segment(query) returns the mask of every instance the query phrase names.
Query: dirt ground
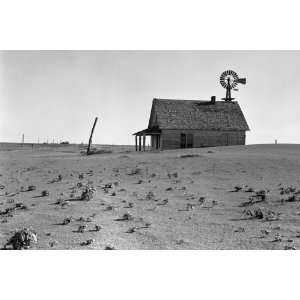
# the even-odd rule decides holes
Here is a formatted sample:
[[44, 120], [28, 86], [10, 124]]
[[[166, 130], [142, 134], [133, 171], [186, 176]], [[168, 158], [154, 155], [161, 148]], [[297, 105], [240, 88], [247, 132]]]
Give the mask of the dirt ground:
[[[131, 147], [106, 146], [114, 152], [87, 156], [81, 155], [79, 145], [51, 146], [26, 146], [2, 144], [0, 148], [0, 247], [4, 246], [17, 228], [30, 227], [37, 235], [38, 241], [31, 249], [103, 249], [108, 248], [121, 249], [300, 249], [300, 145], [258, 145], [223, 147], [165, 151], [159, 153], [147, 152], [135, 153]], [[90, 200], [83, 199], [82, 193], [86, 184], [95, 189]], [[34, 190], [28, 191], [28, 186], [36, 186]]]

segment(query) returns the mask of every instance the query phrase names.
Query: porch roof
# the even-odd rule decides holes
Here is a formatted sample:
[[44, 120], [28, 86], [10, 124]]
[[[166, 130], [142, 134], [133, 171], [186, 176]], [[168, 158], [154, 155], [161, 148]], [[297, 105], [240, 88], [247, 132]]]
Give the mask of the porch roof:
[[149, 128], [145, 129], [141, 131], [139, 131], [133, 134], [134, 135], [138, 136], [143, 135], [144, 135], [144, 134], [149, 136], [154, 135], [159, 135], [161, 134], [161, 130], [159, 129], [158, 129]]

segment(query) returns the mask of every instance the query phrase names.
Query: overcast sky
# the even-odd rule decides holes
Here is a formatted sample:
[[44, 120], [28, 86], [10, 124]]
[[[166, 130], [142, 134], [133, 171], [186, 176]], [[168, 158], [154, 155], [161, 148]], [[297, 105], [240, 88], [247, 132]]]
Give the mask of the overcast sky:
[[239, 87], [239, 91], [232, 94], [240, 104], [251, 130], [247, 135], [247, 144], [260, 143], [272, 143], [277, 138], [279, 142], [300, 143], [300, 117], [299, 113], [300, 103], [300, 51], [140, 51], [1, 51], [0, 56], [0, 141], [20, 142], [24, 132], [26, 142], [36, 142], [39, 136], [40, 141], [65, 140], [78, 143], [87, 142], [94, 119], [97, 115], [99, 119], [94, 135], [93, 143], [112, 144], [133, 144], [134, 140], [132, 133], [147, 128], [152, 98], [207, 100], [214, 94], [218, 100], [225, 95], [225, 90], [219, 83], [219, 76], [224, 70], [231, 69], [237, 72], [239, 76], [247, 78], [247, 84]]

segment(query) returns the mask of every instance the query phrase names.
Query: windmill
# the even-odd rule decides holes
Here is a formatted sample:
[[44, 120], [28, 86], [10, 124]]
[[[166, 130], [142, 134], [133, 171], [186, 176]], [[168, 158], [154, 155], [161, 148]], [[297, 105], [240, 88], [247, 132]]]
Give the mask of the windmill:
[[242, 84], [246, 84], [246, 78], [239, 78], [236, 72], [235, 72], [231, 70], [227, 70], [222, 73], [220, 77], [220, 83], [225, 89], [226, 87], [226, 97], [221, 99], [224, 100], [227, 102], [234, 100], [236, 98], [231, 98], [231, 90], [238, 91], [236, 88], [239, 83]]

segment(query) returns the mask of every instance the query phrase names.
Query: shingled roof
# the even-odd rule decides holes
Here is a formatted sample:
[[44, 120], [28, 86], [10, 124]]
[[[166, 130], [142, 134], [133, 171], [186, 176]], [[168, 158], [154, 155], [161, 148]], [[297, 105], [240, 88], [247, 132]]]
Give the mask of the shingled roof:
[[240, 107], [236, 101], [229, 102], [221, 101], [217, 101], [213, 104], [209, 101], [180, 100], [168, 99], [155, 99], [153, 100], [150, 118], [148, 128], [153, 128], [158, 127], [161, 129], [187, 129], [210, 130], [239, 130], [246, 131], [250, 130]]

